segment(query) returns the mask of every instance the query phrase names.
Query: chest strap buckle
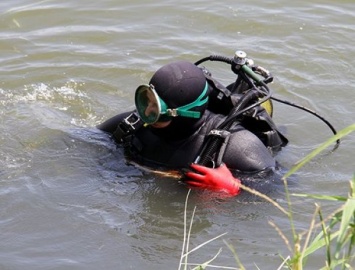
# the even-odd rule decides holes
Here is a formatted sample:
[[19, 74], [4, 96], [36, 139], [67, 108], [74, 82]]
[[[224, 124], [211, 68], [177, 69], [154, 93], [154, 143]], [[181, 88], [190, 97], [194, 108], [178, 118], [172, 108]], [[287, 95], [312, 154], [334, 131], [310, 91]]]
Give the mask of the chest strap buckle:
[[143, 122], [138, 115], [134, 112], [128, 116], [121, 121], [118, 125], [117, 128], [113, 134], [114, 137], [117, 142], [123, 142], [123, 139], [137, 131], [139, 128], [143, 126]]

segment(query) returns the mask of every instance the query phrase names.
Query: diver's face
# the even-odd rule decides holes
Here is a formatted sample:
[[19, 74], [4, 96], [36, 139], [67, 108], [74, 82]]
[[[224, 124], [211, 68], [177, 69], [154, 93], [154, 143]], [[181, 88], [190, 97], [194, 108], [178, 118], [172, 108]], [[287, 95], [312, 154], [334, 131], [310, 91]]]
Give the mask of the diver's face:
[[171, 121], [172, 120], [165, 122], [156, 122], [153, 124], [151, 124], [152, 127], [157, 128], [164, 128], [170, 125]]
[[151, 115], [157, 115], [161, 112], [159, 112], [159, 107], [156, 99], [153, 93], [149, 91], [147, 91], [146, 94], [147, 102], [147, 106], [144, 112], [145, 116], [149, 117]]
[[[156, 115], [157, 115], [161, 112], [159, 112], [159, 107], [157, 103], [157, 101], [153, 93], [149, 91], [147, 91], [147, 107], [144, 112], [147, 117], [148, 117], [153, 114]], [[152, 124], [151, 125], [152, 127], [157, 128], [164, 128], [168, 126], [171, 122], [171, 119], [170, 121], [164, 122], [159, 122], [159, 121]]]

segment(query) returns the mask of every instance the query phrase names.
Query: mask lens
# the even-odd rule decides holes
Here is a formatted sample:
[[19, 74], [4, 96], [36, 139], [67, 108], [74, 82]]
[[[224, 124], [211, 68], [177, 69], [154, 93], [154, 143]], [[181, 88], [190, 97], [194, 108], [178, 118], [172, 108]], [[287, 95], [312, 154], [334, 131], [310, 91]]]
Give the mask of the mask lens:
[[161, 109], [159, 98], [154, 90], [150, 86], [146, 85], [142, 85], [137, 88], [135, 95], [135, 104], [139, 115], [144, 122], [148, 124], [152, 124], [158, 121], [160, 115]]

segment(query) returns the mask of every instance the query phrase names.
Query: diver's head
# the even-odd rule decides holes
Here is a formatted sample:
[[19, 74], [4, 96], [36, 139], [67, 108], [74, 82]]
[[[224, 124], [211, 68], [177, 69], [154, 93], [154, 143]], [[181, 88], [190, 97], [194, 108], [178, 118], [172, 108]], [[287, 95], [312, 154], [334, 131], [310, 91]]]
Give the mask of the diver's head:
[[[176, 117], [181, 118], [200, 119], [207, 107], [208, 97], [208, 85], [205, 77], [202, 71], [194, 64], [186, 61], [179, 61], [165, 65], [155, 72], [148, 85], [142, 85], [137, 88], [135, 95], [135, 102], [137, 110], [140, 116], [145, 123], [158, 125], [158, 123], [170, 123]], [[166, 125], [161, 124], [161, 128]]]

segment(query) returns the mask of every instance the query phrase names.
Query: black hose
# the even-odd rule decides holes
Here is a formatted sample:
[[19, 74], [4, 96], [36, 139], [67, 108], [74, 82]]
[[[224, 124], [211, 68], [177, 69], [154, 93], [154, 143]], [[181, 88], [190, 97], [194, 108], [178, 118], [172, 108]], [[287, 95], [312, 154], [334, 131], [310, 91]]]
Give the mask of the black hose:
[[231, 64], [233, 60], [230, 58], [224, 56], [216, 55], [211, 55], [207, 57], [201, 59], [196, 62], [195, 63], [196, 67], [197, 66], [202, 63], [208, 61], [216, 61], [223, 62], [229, 64]]
[[[321, 120], [330, 128], [334, 135], [338, 134], [337, 133], [336, 129], [332, 126], [330, 122], [320, 115], [314, 111], [311, 110], [311, 109], [292, 103], [288, 101], [283, 100], [273, 97], [271, 97], [271, 99], [284, 104], [300, 109], [305, 111], [315, 116]], [[332, 151], [336, 150], [339, 147], [340, 143], [340, 139], [338, 139]]]

